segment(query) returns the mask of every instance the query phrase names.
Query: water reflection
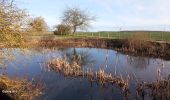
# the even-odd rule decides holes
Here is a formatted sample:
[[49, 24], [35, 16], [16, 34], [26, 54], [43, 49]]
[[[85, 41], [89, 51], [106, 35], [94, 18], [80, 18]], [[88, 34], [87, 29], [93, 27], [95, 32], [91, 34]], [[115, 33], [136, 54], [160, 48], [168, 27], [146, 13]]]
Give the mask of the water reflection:
[[65, 56], [69, 62], [74, 62], [75, 61], [81, 65], [82, 66], [87, 66], [94, 63], [95, 62], [93, 58], [92, 60], [92, 57], [90, 53], [86, 50], [78, 50], [74, 48], [70, 48], [72, 49], [68, 48], [64, 50], [63, 51], [62, 55], [64, 59]]
[[[113, 75], [119, 75], [121, 74], [125, 76], [129, 74], [135, 73], [137, 79], [147, 80], [151, 82], [155, 80], [157, 68], [161, 65], [162, 60], [149, 58], [129, 56], [130, 55], [125, 55], [118, 53], [113, 50], [100, 49], [78, 48], [35, 48], [22, 50], [22, 49], [15, 48], [13, 49], [2, 49], [0, 50], [6, 57], [1, 56], [0, 59], [1, 65], [0, 63], [0, 68], [4, 68], [0, 70], [0, 74], [6, 73], [6, 75], [13, 76], [26, 76], [30, 81], [34, 77], [34, 81], [38, 80], [35, 77], [39, 78], [39, 76], [46, 86], [44, 94], [39, 99], [52, 100], [57, 100], [55, 99], [64, 100], [68, 99], [73, 100], [91, 100], [89, 99], [98, 100], [105, 100], [105, 99], [109, 100], [110, 98], [115, 99], [120, 99], [120, 100], [124, 99], [122, 94], [120, 93], [121, 91], [114, 86], [108, 88], [104, 88], [94, 84], [93, 87], [85, 80], [81, 78], [77, 78], [69, 77], [66, 78], [62, 75], [54, 71], [48, 69], [48, 67], [44, 64], [54, 58], [66, 58], [70, 62], [77, 61], [84, 68], [90, 68], [96, 71], [100, 69], [104, 70], [108, 73], [110, 73]], [[163, 61], [165, 70], [161, 71], [167, 75], [170, 73], [170, 61]], [[131, 90], [136, 86], [132, 83]], [[134, 99], [134, 97], [130, 97], [128, 98]]]
[[127, 62], [131, 67], [141, 69], [147, 69], [148, 66], [149, 68], [150, 60], [151, 59], [143, 57], [139, 57], [127, 56]]

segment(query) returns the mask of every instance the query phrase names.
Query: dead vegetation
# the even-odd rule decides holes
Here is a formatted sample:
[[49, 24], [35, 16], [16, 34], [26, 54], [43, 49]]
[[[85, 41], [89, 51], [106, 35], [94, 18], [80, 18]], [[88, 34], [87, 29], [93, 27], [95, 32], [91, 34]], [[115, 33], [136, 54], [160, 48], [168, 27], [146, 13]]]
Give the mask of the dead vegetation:
[[12, 78], [12, 79], [6, 76], [2, 75], [0, 77], [0, 91], [3, 93], [8, 94], [6, 95], [15, 100], [34, 100], [35, 98], [36, 97], [42, 94], [42, 92], [43, 86], [40, 84], [32, 84], [32, 82], [30, 82], [25, 79], [20, 79], [14, 78], [16, 79]]
[[118, 48], [118, 51], [122, 51], [127, 53], [127, 52], [135, 54], [139, 54], [143, 56], [148, 55], [146, 56], [157, 57], [166, 59], [170, 59], [170, 52], [169, 54], [170, 47], [169, 43], [164, 42], [164, 43], [155, 42], [154, 43], [150, 37], [150, 34], [145, 32], [138, 32], [134, 34], [129, 38], [128, 38], [127, 42], [123, 44], [122, 48]]
[[129, 39], [128, 37], [129, 49], [135, 49], [136, 50], [141, 48], [145, 48], [150, 45], [149, 42], [146, 42], [150, 40], [149, 35], [149, 33], [143, 32], [138, 32], [134, 34], [133, 33], [133, 37], [132, 35]]
[[62, 74], [64, 74], [65, 77], [79, 77], [88, 79], [88, 80], [91, 84], [95, 83], [99, 84], [98, 83], [103, 86], [112, 85], [113, 85], [113, 84], [118, 86], [122, 89], [123, 93], [127, 96], [129, 94], [129, 90], [128, 88], [129, 86], [128, 79], [125, 79], [120, 76], [112, 76], [112, 75], [105, 72], [104, 70], [100, 69], [100, 70], [95, 72], [89, 69], [87, 70], [83, 70], [80, 65], [76, 62], [71, 63], [67, 62], [67, 60], [58, 58], [53, 60], [49, 62], [48, 63], [48, 67], [53, 70], [54, 70]]
[[170, 76], [167, 78], [166, 78], [159, 80], [154, 81], [156, 82], [149, 83], [145, 82], [141, 82], [137, 87], [136, 93], [137, 91], [137, 96], [143, 98], [144, 100], [145, 96], [146, 96], [148, 95], [152, 97], [153, 99], [154, 100], [169, 100], [170, 96]]
[[[124, 93], [124, 96], [127, 97], [128, 97], [130, 93], [129, 86], [129, 81], [130, 77], [126, 78], [124, 78], [120, 75], [114, 76], [111, 74], [106, 73], [104, 70], [100, 69], [99, 71], [95, 71], [95, 72], [90, 69], [86, 70], [82, 70], [81, 66], [78, 63], [74, 62], [71, 64], [66, 61], [68, 60], [64, 60], [62, 59], [58, 58], [49, 62], [48, 65], [49, 68], [58, 72], [61, 74], [64, 74], [65, 77], [76, 77], [88, 79], [88, 80], [91, 84], [91, 85], [95, 83], [102, 85], [100, 86], [116, 85], [122, 89], [122, 93]], [[155, 100], [168, 100], [169, 97], [170, 99], [170, 76], [167, 78], [158, 78], [157, 81], [151, 83], [147, 82], [145, 82], [137, 83], [136, 92], [137, 97], [140, 98], [145, 99], [145, 97], [149, 96], [149, 98], [153, 98]], [[159, 75], [159, 70], [158, 73]]]
[[151, 98], [152, 97], [153, 100], [169, 100], [170, 96], [170, 75], [166, 77], [161, 76], [163, 75], [162, 70], [164, 67], [163, 63], [157, 70], [157, 72], [156, 77], [157, 75], [156, 81], [155, 81], [151, 83], [143, 81], [142, 82], [138, 84], [136, 91], [137, 95], [139, 98], [143, 98], [144, 99], [148, 94]]
[[[112, 40], [114, 39], [90, 38], [67, 38], [65, 39], [59, 39], [55, 40], [49, 39], [43, 39], [39, 41], [37, 41], [35, 45], [39, 47], [44, 47], [48, 48], [55, 47], [81, 47], [98, 48], [102, 48], [113, 49], [120, 52], [128, 54], [130, 54], [138, 56], [144, 56], [158, 58], [162, 58], [167, 60], [170, 59], [170, 43], [163, 43], [148, 41], [144, 41], [142, 38], [141, 40], [135, 39], [126, 39], [128, 40], [122, 39], [118, 39]], [[147, 35], [143, 37], [147, 38]], [[136, 34], [135, 37], [137, 37]], [[138, 39], [140, 37], [139, 35]]]

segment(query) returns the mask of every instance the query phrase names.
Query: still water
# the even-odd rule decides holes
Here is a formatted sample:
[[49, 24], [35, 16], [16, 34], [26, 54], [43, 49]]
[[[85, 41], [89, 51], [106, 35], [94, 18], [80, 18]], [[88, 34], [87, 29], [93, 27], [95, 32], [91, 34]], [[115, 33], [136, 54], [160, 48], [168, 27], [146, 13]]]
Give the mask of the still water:
[[120, 100], [124, 99], [123, 93], [122, 95], [121, 90], [118, 86], [113, 85], [105, 87], [98, 84], [90, 84], [86, 78], [66, 77], [58, 72], [55, 71], [49, 68], [45, 63], [53, 59], [66, 57], [69, 62], [72, 62], [75, 56], [81, 56], [81, 67], [84, 69], [90, 69], [94, 71], [103, 70], [107, 73], [111, 73], [112, 76], [117, 75], [122, 75], [120, 76], [125, 77], [129, 76], [134, 78], [130, 80], [130, 89], [131, 95], [127, 98], [131, 99], [135, 99], [136, 97], [135, 91], [136, 83], [142, 81], [151, 82], [156, 81], [157, 69], [163, 66], [163, 68], [161, 71], [162, 77], [167, 77], [170, 73], [170, 61], [166, 61], [161, 59], [150, 58], [144, 57], [136, 57], [128, 55], [122, 54], [113, 50], [104, 49], [88, 48], [64, 48], [46, 49], [48, 48], [22, 49], [17, 48], [13, 49], [1, 49], [0, 51], [3, 52], [4, 56], [0, 57], [0, 74], [4, 74], [11, 77], [15, 77], [26, 78], [35, 82], [41, 81], [44, 85], [45, 88], [42, 95], [36, 99], [43, 100], [114, 100], [112, 99]]

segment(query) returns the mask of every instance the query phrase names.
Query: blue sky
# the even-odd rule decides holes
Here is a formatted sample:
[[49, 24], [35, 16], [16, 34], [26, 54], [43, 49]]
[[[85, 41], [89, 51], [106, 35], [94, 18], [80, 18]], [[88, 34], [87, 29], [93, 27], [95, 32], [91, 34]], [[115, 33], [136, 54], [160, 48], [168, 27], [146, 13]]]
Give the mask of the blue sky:
[[92, 15], [96, 16], [97, 18], [95, 22], [92, 22], [92, 27], [88, 30], [91, 31], [104, 31], [121, 30], [119, 29], [126, 30], [164, 30], [169, 31], [170, 29], [170, 0], [15, 0], [19, 7], [26, 9], [29, 11], [30, 15], [34, 17], [38, 16], [42, 16], [50, 27], [60, 23], [61, 15], [62, 17], [62, 12], [68, 7], [78, 7], [82, 9], [87, 9], [90, 13]]

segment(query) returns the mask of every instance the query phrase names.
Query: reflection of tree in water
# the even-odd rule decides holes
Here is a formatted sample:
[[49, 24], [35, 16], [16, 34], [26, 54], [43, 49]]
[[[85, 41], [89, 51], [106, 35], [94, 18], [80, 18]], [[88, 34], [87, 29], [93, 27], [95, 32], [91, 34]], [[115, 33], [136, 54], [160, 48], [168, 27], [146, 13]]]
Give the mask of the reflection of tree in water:
[[81, 50], [77, 50], [74, 48], [68, 48], [64, 50], [61, 51], [63, 51], [62, 55], [63, 59], [65, 56], [66, 58], [69, 62], [74, 62], [75, 61], [81, 65], [82, 66], [86, 66], [90, 64], [94, 63], [94, 61], [91, 56], [89, 52], [86, 50], [87, 51]]
[[127, 63], [131, 65], [130, 66], [134, 67], [135, 68], [146, 69], [149, 64], [150, 61], [149, 58], [139, 57], [128, 56], [127, 59]]
[[[16, 69], [20, 68], [20, 66], [24, 67], [28, 67], [29, 66], [29, 62], [35, 61], [31, 59], [34, 57], [34, 59], [37, 55], [44, 54], [42, 53], [43, 51], [42, 49], [40, 53], [38, 50], [39, 49], [23, 48], [13, 48], [15, 49], [11, 48], [7, 49], [6, 48], [4, 49], [0, 49], [0, 69], [2, 72], [2, 68], [4, 72], [5, 70], [8, 65], [9, 64], [13, 65], [9, 67], [12, 67]], [[20, 65], [18, 64], [23, 63], [25, 64]]]
[[4, 68], [3, 69], [7, 66], [5, 64], [6, 62], [15, 60], [14, 54], [12, 53], [10, 49], [0, 49], [0, 69]]

